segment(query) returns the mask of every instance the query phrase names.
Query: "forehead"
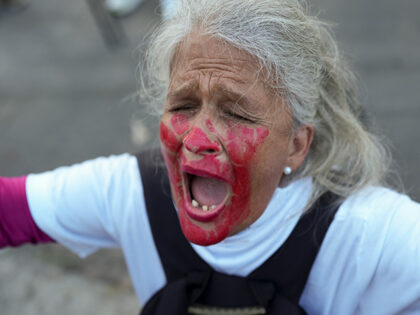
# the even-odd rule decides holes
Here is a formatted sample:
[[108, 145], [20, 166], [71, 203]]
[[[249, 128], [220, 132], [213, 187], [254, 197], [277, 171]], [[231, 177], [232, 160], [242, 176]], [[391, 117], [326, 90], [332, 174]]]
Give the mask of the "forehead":
[[171, 85], [177, 81], [181, 80], [183, 82], [190, 79], [197, 79], [197, 77], [207, 74], [241, 85], [245, 85], [259, 81], [258, 76], [258, 65], [255, 59], [247, 53], [217, 38], [197, 33], [192, 33], [181, 43], [179, 47], [172, 63], [171, 76]]

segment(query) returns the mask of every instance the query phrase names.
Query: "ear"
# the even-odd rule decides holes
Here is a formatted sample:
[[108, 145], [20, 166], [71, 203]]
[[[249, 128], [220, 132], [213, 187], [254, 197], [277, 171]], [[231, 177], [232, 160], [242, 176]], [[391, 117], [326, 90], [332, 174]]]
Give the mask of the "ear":
[[303, 162], [308, 152], [313, 139], [314, 129], [313, 125], [302, 125], [298, 129], [294, 131], [291, 137], [289, 145], [289, 153], [287, 163], [287, 165], [291, 167], [293, 171], [297, 170]]

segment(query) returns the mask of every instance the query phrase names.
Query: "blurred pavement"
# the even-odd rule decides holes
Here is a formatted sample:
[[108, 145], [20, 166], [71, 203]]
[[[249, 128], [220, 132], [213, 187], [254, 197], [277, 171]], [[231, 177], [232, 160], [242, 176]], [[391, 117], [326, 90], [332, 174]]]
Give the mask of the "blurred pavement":
[[[26, 11], [12, 15], [0, 14], [0, 175], [15, 176], [31, 172], [37, 172], [103, 155], [133, 152], [156, 143], [157, 123], [148, 116], [134, 97], [137, 87], [137, 65], [141, 57], [136, 48], [142, 43], [147, 33], [160, 19], [157, 0], [147, 0], [134, 15], [120, 21], [128, 39], [126, 46], [112, 50], [107, 49], [86, 2], [80, 0], [70, 1], [31, 1]], [[420, 2], [416, 0], [352, 0], [314, 0], [309, 2], [320, 16], [336, 24], [334, 29], [341, 46], [358, 73], [364, 102], [372, 115], [376, 130], [389, 140], [406, 190], [415, 200], [420, 201], [420, 138], [419, 134], [420, 102]], [[95, 254], [83, 261], [55, 245], [34, 247], [26, 246], [17, 250], [0, 251], [0, 315], [53, 314], [136, 314], [139, 306], [131, 287], [121, 254], [117, 251], [105, 251]]]

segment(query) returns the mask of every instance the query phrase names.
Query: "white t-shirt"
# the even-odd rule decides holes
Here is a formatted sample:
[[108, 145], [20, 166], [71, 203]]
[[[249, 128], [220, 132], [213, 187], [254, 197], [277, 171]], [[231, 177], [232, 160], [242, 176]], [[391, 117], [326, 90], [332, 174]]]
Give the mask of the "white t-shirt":
[[[406, 196], [382, 187], [370, 187], [348, 198], [340, 207], [326, 235], [312, 268], [300, 302], [301, 306], [310, 314], [420, 314], [420, 205]], [[86, 256], [102, 247], [121, 247], [138, 297], [143, 304], [167, 282], [153, 240], [148, 220], [136, 157], [127, 154], [88, 161], [69, 167], [62, 167], [50, 172], [28, 176], [26, 189], [30, 208], [35, 221], [44, 232], [82, 257]], [[311, 178], [304, 178], [276, 191], [263, 215], [247, 229], [215, 245], [206, 247], [193, 245], [194, 250], [217, 271], [238, 276], [246, 276], [259, 266], [281, 246], [293, 229], [309, 196], [311, 188]]]

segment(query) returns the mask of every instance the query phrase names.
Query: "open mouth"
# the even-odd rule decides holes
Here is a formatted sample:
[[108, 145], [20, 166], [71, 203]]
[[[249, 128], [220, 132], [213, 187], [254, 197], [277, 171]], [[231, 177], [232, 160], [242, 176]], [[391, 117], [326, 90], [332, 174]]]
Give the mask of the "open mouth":
[[184, 172], [184, 197], [185, 209], [190, 217], [198, 221], [207, 222], [211, 220], [223, 211], [224, 207], [228, 202], [230, 194], [230, 186], [226, 181], [203, 174], [196, 174], [189, 172]]

